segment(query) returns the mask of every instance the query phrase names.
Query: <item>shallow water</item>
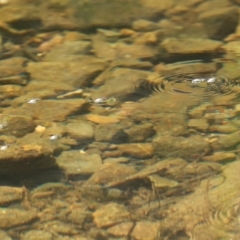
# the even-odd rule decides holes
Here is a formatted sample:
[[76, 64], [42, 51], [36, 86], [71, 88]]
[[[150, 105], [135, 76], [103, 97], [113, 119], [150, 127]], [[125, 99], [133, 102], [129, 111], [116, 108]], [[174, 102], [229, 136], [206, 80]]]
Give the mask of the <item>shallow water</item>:
[[167, 1], [78, 1], [50, 1], [46, 3], [32, 3], [21, 0], [0, 1], [0, 112], [0, 239], [25, 240], [69, 240], [115, 240], [236, 240], [240, 238], [239, 223], [239, 200], [240, 106], [240, 95], [238, 1]]

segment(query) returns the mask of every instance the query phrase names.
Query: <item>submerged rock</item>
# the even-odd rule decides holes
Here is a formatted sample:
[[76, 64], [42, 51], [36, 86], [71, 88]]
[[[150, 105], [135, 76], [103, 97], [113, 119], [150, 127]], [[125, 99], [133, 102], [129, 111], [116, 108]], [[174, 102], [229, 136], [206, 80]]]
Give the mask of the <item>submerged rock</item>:
[[24, 192], [23, 188], [17, 188], [13, 187], [1, 186], [0, 189], [0, 205], [2, 206], [13, 202], [20, 201], [22, 200], [23, 196], [23, 192]]
[[40, 120], [57, 121], [61, 121], [65, 120], [65, 118], [69, 116], [77, 113], [84, 112], [89, 106], [89, 104], [83, 99], [65, 99], [63, 100], [55, 100], [39, 101], [34, 104], [24, 103], [21, 107], [17, 108], [12, 108], [6, 109], [3, 113], [3, 114], [10, 115], [14, 115], [27, 116]]
[[5, 208], [0, 208], [0, 227], [3, 229], [10, 228], [16, 226], [25, 225], [23, 224], [28, 224], [33, 221], [38, 219], [37, 212], [30, 210], [27, 211], [25, 210]]
[[68, 175], [89, 175], [97, 171], [102, 165], [102, 160], [100, 156], [98, 154], [88, 155], [85, 154], [75, 150], [70, 150], [72, 151], [66, 151], [61, 154], [56, 160], [57, 163], [60, 168], [64, 169], [65, 173]]
[[153, 240], [158, 239], [159, 235], [160, 235], [161, 223], [156, 221], [156, 222], [149, 221], [145, 220], [146, 221], [141, 221], [137, 222], [131, 234], [131, 236], [138, 240], [144, 240], [148, 239], [149, 240]]
[[31, 230], [27, 232], [26, 232], [21, 239], [24, 240], [53, 240], [53, 235], [49, 232], [41, 230]]
[[221, 40], [228, 36], [229, 34], [234, 33], [238, 23], [238, 9], [234, 7], [228, 7], [224, 8], [219, 8], [205, 12], [200, 15], [200, 19], [203, 21], [206, 32], [211, 39], [220, 40]]
[[124, 206], [116, 203], [109, 203], [105, 205], [96, 210], [93, 214], [94, 219], [94, 223], [95, 223], [97, 227], [102, 228], [114, 225], [118, 223], [120, 223], [124, 221], [130, 220], [130, 214]]
[[181, 38], [183, 39], [175, 38], [166, 38], [160, 45], [160, 46], [166, 53], [170, 55], [173, 54], [180, 54], [184, 55], [189, 54], [198, 54], [209, 53], [217, 51], [222, 45], [221, 41], [216, 41], [212, 40], [195, 38]]
[[153, 142], [153, 147], [156, 154], [162, 157], [166, 157], [169, 156], [174, 157], [174, 156], [183, 158], [184, 159], [189, 161], [193, 161], [196, 160], [201, 157], [204, 153], [209, 151], [210, 147], [208, 143], [202, 137], [195, 135], [197, 136], [192, 136], [188, 138], [168, 136], [167, 135], [165, 136], [160, 136], [156, 138]]

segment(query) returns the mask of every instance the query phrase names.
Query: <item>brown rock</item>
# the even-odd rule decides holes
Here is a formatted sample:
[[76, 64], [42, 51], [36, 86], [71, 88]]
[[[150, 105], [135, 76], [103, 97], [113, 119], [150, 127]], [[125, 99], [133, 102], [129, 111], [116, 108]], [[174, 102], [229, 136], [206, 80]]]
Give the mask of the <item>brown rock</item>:
[[[114, 96], [115, 97], [119, 97], [119, 95], [122, 99], [124, 96], [128, 96], [131, 94], [135, 93], [134, 85], [137, 85], [142, 79], [146, 79], [149, 75], [149, 71], [138, 70], [126, 68], [119, 68], [114, 71], [110, 70], [105, 73], [104, 75], [100, 75], [96, 80], [95, 83], [100, 82], [100, 83], [104, 83], [105, 81], [105, 84], [99, 87], [92, 95], [93, 98], [106, 97]], [[121, 82], [121, 84], [118, 83]]]
[[221, 47], [222, 43], [219, 41], [210, 40], [206, 39], [192, 38], [178, 39], [180, 38], [166, 38], [160, 45], [162, 49], [163, 49], [169, 54], [190, 54], [207, 53], [214, 52]]
[[114, 236], [121, 237], [127, 237], [129, 234], [133, 226], [133, 222], [123, 222], [125, 223], [121, 223], [109, 228], [108, 228], [107, 232], [112, 235]]
[[30, 223], [38, 218], [37, 213], [34, 211], [28, 210], [28, 211], [17, 209], [12, 209], [0, 208], [0, 227], [4, 229], [6, 228], [10, 228], [14, 226], [17, 226]]
[[0, 239], [3, 240], [12, 240], [12, 238], [7, 234], [8, 233], [2, 230], [0, 230]]
[[102, 58], [106, 60], [112, 60], [117, 58], [124, 59], [150, 59], [154, 58], [157, 53], [157, 49], [153, 47], [147, 46], [143, 44], [128, 44], [120, 42], [115, 43], [114, 45], [103, 40], [102, 37], [97, 36], [93, 38], [93, 48], [95, 52], [97, 57]]
[[74, 210], [73, 210], [67, 215], [67, 219], [65, 220], [70, 221], [76, 224], [80, 227], [84, 225], [84, 223], [91, 219], [92, 218], [91, 213], [81, 208], [74, 208]]
[[124, 179], [129, 176], [135, 173], [136, 173], [136, 171], [134, 167], [125, 165], [124, 164], [114, 163], [104, 163], [101, 168], [97, 171], [87, 180], [86, 185], [99, 184], [107, 184], [112, 181], [120, 179]]
[[65, 173], [69, 175], [81, 175], [79, 174], [87, 175], [91, 174], [97, 171], [102, 165], [102, 160], [100, 156], [98, 154], [88, 155], [85, 154], [75, 150], [70, 150], [72, 151], [65, 151], [61, 153], [61, 154], [56, 160], [57, 163], [60, 168], [64, 169]]
[[188, 126], [192, 128], [195, 128], [199, 130], [206, 131], [208, 129], [209, 125], [206, 119], [190, 119], [188, 123]]
[[227, 152], [217, 152], [212, 155], [203, 157], [202, 159], [206, 161], [220, 162], [223, 161], [230, 161], [236, 159], [236, 155], [235, 153]]
[[110, 123], [108, 124], [99, 124], [95, 129], [95, 140], [98, 142], [103, 142], [118, 143], [127, 142], [128, 140], [128, 136], [124, 131], [124, 126], [122, 126], [119, 124]]
[[11, 203], [17, 201], [21, 201], [23, 197], [23, 189], [21, 188], [9, 187], [5, 186], [1, 186], [0, 189], [0, 205], [3, 205]]
[[19, 115], [33, 117], [31, 118], [52, 121], [61, 121], [65, 120], [66, 117], [79, 112], [83, 111], [89, 106], [87, 102], [83, 99], [65, 99], [63, 100], [55, 100], [39, 101], [35, 104], [31, 104], [27, 103], [23, 104], [21, 107], [17, 108], [6, 109], [3, 113], [5, 115]]
[[226, 37], [230, 34], [234, 32], [237, 26], [238, 22], [238, 9], [234, 7], [225, 7], [227, 8], [217, 9], [219, 8], [205, 12], [200, 15], [200, 19], [203, 21], [205, 28], [206, 32], [210, 38], [218, 40], [221, 40]]
[[97, 75], [105, 69], [106, 65], [105, 61], [89, 56], [85, 56], [77, 61], [57, 62], [40, 62], [36, 63], [32, 62], [27, 65], [27, 70], [31, 75], [31, 77], [37, 80], [50, 81], [67, 83], [75, 87], [80, 87], [85, 85], [89, 85], [89, 81], [95, 76]]
[[90, 123], [83, 121], [77, 121], [79, 122], [75, 122], [67, 124], [66, 129], [66, 131], [70, 137], [74, 139], [81, 140], [92, 139], [94, 136], [94, 131], [93, 127]]
[[132, 27], [133, 30], [137, 31], [141, 31], [145, 32], [146, 30], [146, 32], [158, 29], [159, 28], [158, 24], [147, 20], [141, 19], [134, 21]]
[[240, 141], [240, 131], [239, 131], [229, 134], [221, 136], [218, 139], [218, 141], [213, 142], [212, 145], [214, 149], [230, 148], [236, 146]]
[[18, 137], [22, 137], [27, 134], [33, 132], [35, 129], [36, 125], [31, 117], [26, 116], [22, 115], [22, 116], [17, 115], [13, 115], [9, 114], [11, 115], [2, 115], [2, 121], [7, 124], [5, 125], [8, 126], [4, 129], [3, 130], [4, 134], [8, 135], [12, 135]]
[[31, 230], [26, 233], [25, 233], [21, 239], [24, 240], [53, 240], [53, 235], [49, 232], [48, 232], [41, 230]]
[[87, 120], [88, 120], [94, 123], [103, 124], [116, 123], [120, 121], [120, 120], [119, 116], [112, 115], [106, 116], [95, 114], [89, 114], [86, 116]]
[[72, 41], [70, 42], [65, 42], [56, 46], [49, 52], [44, 56], [44, 61], [48, 62], [57, 61], [67, 61], [70, 54], [71, 55], [76, 56], [89, 53], [89, 52], [91, 48], [91, 43], [88, 41]]
[[11, 99], [19, 96], [23, 94], [23, 88], [22, 86], [12, 85], [4, 85], [0, 86], [0, 93], [2, 96], [2, 98], [11, 98]]
[[20, 144], [16, 144], [8, 147], [7, 149], [0, 151], [0, 170], [1, 174], [8, 174], [6, 173], [16, 174], [30, 172], [37, 169], [46, 169], [56, 167], [55, 159], [51, 156], [54, 150], [54, 145], [44, 139], [39, 140], [37, 134], [28, 134], [19, 140]]
[[212, 132], [227, 133], [231, 133], [235, 132], [239, 129], [238, 127], [233, 125], [234, 124], [226, 124], [222, 125], [212, 125], [209, 127], [209, 131]]
[[134, 239], [139, 240], [154, 240], [158, 239], [160, 235], [160, 231], [161, 223], [159, 222], [141, 221], [139, 222], [137, 222], [135, 227], [134, 227], [133, 231], [131, 235]]
[[115, 179], [111, 182], [106, 185], [109, 187], [111, 187], [121, 185], [122, 183], [132, 181], [138, 179], [143, 179], [148, 177], [148, 175], [149, 175], [160, 172], [163, 170], [167, 171], [169, 174], [174, 176], [176, 172], [178, 172], [185, 167], [186, 167], [187, 163], [187, 162], [182, 159], [178, 158], [175, 159], [169, 158], [168, 159], [162, 160], [152, 165], [146, 167], [140, 171], [127, 177], [122, 179]]
[[122, 152], [122, 155], [124, 155], [139, 158], [151, 158], [153, 155], [153, 149], [152, 144], [144, 143], [140, 143], [138, 144], [122, 144], [118, 145], [118, 149]]
[[155, 151], [158, 155], [162, 157], [166, 157], [171, 154], [171, 157], [177, 156], [189, 161], [195, 160], [202, 156], [203, 153], [209, 151], [209, 147], [210, 149], [209, 143], [199, 136], [192, 136], [188, 138], [180, 137], [175, 137], [169, 136], [165, 135], [167, 136], [161, 136], [157, 138], [153, 141], [153, 147]]
[[111, 226], [124, 221], [129, 221], [130, 219], [130, 214], [124, 206], [116, 203], [108, 203], [98, 209], [93, 213], [94, 221], [97, 227], [102, 228]]
[[131, 44], [131, 45], [123, 43], [117, 43], [116, 46], [116, 50], [120, 56], [117, 57], [120, 57], [125, 58], [144, 59], [152, 59], [156, 56], [158, 52], [156, 48], [152, 46], [148, 46], [141, 44]]
[[10, 58], [5, 60], [1, 60], [0, 63], [1, 63], [0, 70], [0, 78], [5, 77], [12, 76], [20, 74], [20, 73], [25, 71], [25, 67], [23, 66], [27, 63], [27, 59], [26, 58], [18, 57], [12, 57]]

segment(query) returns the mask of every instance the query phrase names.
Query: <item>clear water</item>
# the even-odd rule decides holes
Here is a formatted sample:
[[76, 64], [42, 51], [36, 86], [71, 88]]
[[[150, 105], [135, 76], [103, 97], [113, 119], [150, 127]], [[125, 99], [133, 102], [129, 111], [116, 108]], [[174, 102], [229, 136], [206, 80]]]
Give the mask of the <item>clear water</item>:
[[[177, 40], [201, 36], [204, 42], [208, 37], [191, 13], [187, 14], [184, 7], [193, 11], [208, 11], [214, 1], [190, 1], [152, 18], [152, 30], [132, 30], [128, 22], [119, 23], [118, 18], [112, 20], [113, 28], [106, 24], [108, 15], [103, 19], [101, 7], [108, 9], [110, 5], [99, 5], [98, 21], [92, 23], [90, 16], [84, 24], [80, 20], [91, 12], [91, 2], [64, 1], [59, 3], [53, 1], [48, 10], [54, 14], [66, 8], [69, 15], [73, 14], [74, 7], [85, 6], [75, 16], [87, 29], [79, 29], [67, 25], [40, 29], [38, 20], [14, 20], [2, 34], [0, 69], [0, 133], [0, 239], [27, 240], [33, 239], [114, 240], [236, 240], [240, 238], [239, 217], [240, 192], [239, 188], [240, 106], [240, 90], [239, 55], [236, 48], [226, 48], [227, 42], [219, 41], [223, 46], [209, 52], [171, 53], [165, 56], [160, 47], [163, 40], [174, 36]], [[147, 17], [148, 11], [142, 14], [140, 5], [132, 9], [134, 16], [139, 8], [139, 19]], [[20, 32], [26, 29], [32, 29], [32, 25], [37, 27], [35, 32]], [[230, 3], [222, 1], [219, 7], [228, 7]], [[10, 9], [20, 5], [17, 1], [9, 5]], [[160, 36], [156, 41], [150, 36]]]

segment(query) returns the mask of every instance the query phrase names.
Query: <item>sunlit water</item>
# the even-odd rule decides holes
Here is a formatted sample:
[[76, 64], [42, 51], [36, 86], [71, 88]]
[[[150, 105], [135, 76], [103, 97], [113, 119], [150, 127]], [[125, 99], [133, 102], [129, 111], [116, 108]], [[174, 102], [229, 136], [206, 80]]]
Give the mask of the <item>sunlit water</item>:
[[[113, 66], [99, 70], [84, 80], [81, 88], [68, 83], [47, 81], [49, 76], [45, 76], [46, 82], [35, 79], [26, 71], [10, 76], [0, 77], [1, 90], [0, 141], [0, 226], [2, 239], [93, 240], [131, 240], [176, 240], [240, 240], [239, 202], [240, 198], [239, 182], [240, 124], [240, 68], [238, 55], [225, 56], [222, 52], [216, 52], [216, 57], [192, 60], [193, 56], [188, 60], [186, 56], [179, 60], [163, 63], [165, 68], [157, 71], [148, 66], [135, 71], [136, 62], [129, 67]], [[8, 59], [8, 54], [2, 54], [3, 60]], [[1, 66], [2, 71], [8, 71], [8, 67]], [[160, 63], [155, 60], [151, 64], [155, 66]], [[33, 46], [38, 43], [39, 39], [35, 39]], [[30, 60], [39, 60], [30, 55]], [[92, 57], [94, 50], [86, 56]]]

